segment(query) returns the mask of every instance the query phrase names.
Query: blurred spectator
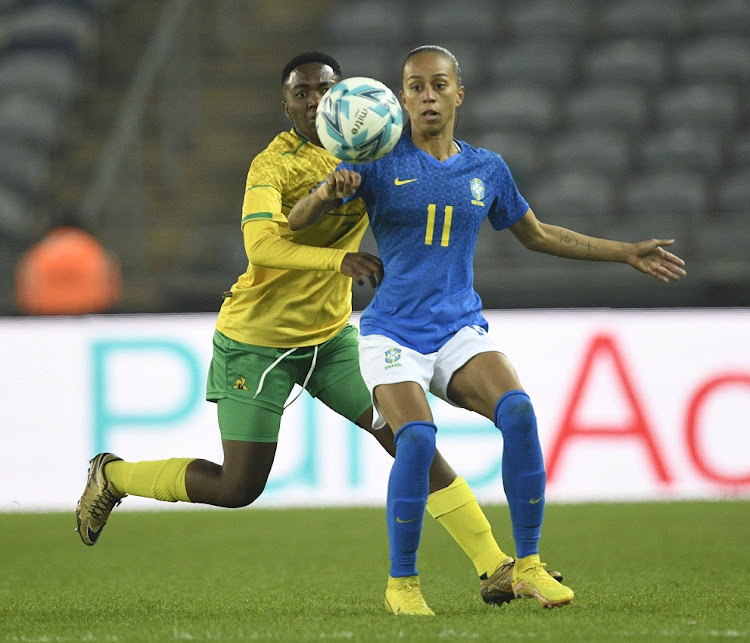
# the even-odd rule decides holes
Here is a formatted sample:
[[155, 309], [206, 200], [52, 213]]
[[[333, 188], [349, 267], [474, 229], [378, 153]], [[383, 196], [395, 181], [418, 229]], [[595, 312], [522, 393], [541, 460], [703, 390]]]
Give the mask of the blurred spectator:
[[122, 279], [119, 259], [107, 252], [95, 237], [80, 227], [66, 223], [55, 227], [41, 240], [20, 257], [16, 270], [16, 300], [20, 311], [32, 315], [77, 315], [110, 311], [118, 305], [122, 290]]

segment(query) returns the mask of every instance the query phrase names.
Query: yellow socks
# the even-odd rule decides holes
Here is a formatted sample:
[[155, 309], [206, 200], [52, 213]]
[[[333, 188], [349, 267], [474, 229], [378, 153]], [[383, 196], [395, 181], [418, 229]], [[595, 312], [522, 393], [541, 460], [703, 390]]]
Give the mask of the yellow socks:
[[190, 502], [186, 489], [185, 481], [187, 466], [195, 459], [191, 458], [173, 458], [168, 460], [135, 462], [115, 461], [106, 465], [104, 471], [106, 478], [120, 493], [146, 497], [168, 502], [174, 502], [179, 501]]
[[491, 526], [480, 508], [470, 487], [462, 477], [458, 476], [449, 486], [432, 493], [428, 496], [427, 511], [441, 523], [471, 559], [479, 575], [487, 577], [491, 575], [509, 558], [499, 547], [492, 534]]

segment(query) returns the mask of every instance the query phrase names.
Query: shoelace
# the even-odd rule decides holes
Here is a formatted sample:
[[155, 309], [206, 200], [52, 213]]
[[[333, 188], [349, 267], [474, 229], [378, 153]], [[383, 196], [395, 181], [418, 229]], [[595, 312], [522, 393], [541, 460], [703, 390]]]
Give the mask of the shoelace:
[[122, 497], [114, 495], [108, 488], [104, 488], [92, 503], [91, 510], [90, 509], [91, 516], [97, 520], [102, 520], [111, 512], [113, 508], [119, 505], [122, 501]]
[[490, 577], [482, 581], [482, 584], [494, 584], [498, 582], [506, 583], [510, 584], [513, 577], [513, 566], [515, 565], [515, 561], [501, 565], [492, 573]]
[[550, 576], [547, 572], [545, 563], [539, 563], [532, 568], [534, 569], [524, 572], [525, 575], [531, 575], [533, 578], [536, 585], [549, 585], [554, 583], [553, 588], [558, 585], [557, 581]]
[[514, 561], [507, 563], [498, 568], [493, 574], [492, 576], [494, 576], [502, 572], [506, 573], [510, 571], [511, 572], [513, 571], [512, 570], [515, 565], [515, 561]]

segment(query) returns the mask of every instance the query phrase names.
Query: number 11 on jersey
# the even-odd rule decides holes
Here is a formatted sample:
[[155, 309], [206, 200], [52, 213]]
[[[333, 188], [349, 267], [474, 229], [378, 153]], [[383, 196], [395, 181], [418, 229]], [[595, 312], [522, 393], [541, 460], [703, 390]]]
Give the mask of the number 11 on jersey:
[[[433, 204], [428, 204], [427, 212], [428, 210], [425, 239], [425, 245], [432, 245], [435, 223], [437, 205]], [[449, 246], [450, 230], [453, 210], [452, 206], [446, 205], [444, 209], [444, 216], [442, 233], [440, 243], [441, 246], [445, 247]]]

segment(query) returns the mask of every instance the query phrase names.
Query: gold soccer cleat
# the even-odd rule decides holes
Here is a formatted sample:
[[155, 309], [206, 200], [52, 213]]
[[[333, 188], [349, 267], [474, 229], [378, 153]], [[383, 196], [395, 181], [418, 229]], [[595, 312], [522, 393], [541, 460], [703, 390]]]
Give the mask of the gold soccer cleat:
[[113, 508], [119, 504], [126, 494], [119, 494], [107, 480], [104, 474], [104, 466], [109, 463], [122, 459], [110, 453], [99, 453], [90, 462], [86, 486], [76, 508], [77, 530], [84, 544], [92, 546], [96, 543], [103, 528], [106, 523]]

